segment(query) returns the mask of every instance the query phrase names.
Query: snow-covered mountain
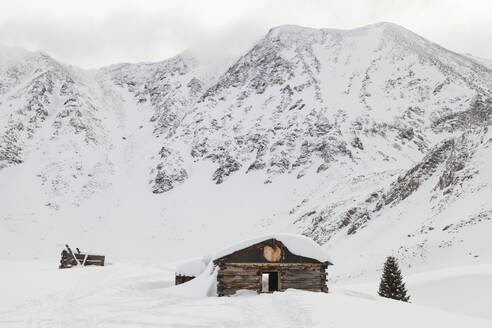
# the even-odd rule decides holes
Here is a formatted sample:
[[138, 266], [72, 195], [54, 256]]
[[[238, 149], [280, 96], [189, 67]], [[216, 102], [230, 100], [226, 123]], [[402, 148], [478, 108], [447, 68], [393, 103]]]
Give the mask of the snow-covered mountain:
[[6, 48], [0, 48], [0, 221], [1, 257], [48, 257], [67, 240], [102, 250], [117, 259], [155, 259], [156, 253], [167, 261], [194, 255], [257, 233], [269, 231], [297, 231], [311, 237], [327, 247], [340, 264], [334, 268], [334, 279], [374, 273], [386, 256], [394, 252], [406, 265], [439, 267], [492, 260], [492, 244], [487, 234], [492, 228], [492, 170], [487, 163], [492, 157], [492, 133], [488, 128], [492, 119], [492, 69], [471, 57], [451, 52], [397, 25], [382, 23], [349, 30], [315, 29], [293, 26], [275, 27], [240, 58], [211, 61], [188, 52], [158, 63], [120, 64], [91, 71], [65, 65], [44, 54]]
[[[289, 26], [272, 29], [267, 36], [236, 62], [212, 87], [205, 91], [172, 137], [163, 148], [164, 162], [156, 180], [156, 191], [167, 191], [171, 186], [177, 162], [211, 160], [217, 168], [210, 177], [219, 184], [236, 171], [248, 173], [255, 170], [264, 172], [266, 184], [270, 182], [279, 174], [294, 173], [300, 178], [309, 170], [319, 173], [333, 166], [349, 171], [362, 166], [367, 167], [375, 163], [379, 172], [383, 166], [388, 169], [407, 167], [421, 158], [450, 128], [447, 124], [452, 115], [470, 108], [475, 101], [489, 96], [492, 85], [490, 78], [491, 71], [463, 57], [445, 50], [393, 24], [379, 24], [350, 31], [318, 30]], [[184, 151], [175, 149], [174, 145], [183, 140], [192, 146]], [[180, 170], [186, 173], [186, 165], [181, 165]]]

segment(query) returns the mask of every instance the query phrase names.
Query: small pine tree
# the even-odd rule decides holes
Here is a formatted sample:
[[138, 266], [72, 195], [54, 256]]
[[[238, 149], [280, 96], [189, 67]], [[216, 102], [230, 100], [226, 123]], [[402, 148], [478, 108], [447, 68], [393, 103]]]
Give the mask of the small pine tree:
[[380, 282], [378, 294], [383, 297], [389, 298], [406, 302], [408, 302], [411, 296], [407, 296], [407, 292], [403, 278], [396, 259], [392, 256], [388, 256], [384, 266], [384, 268], [382, 277]]

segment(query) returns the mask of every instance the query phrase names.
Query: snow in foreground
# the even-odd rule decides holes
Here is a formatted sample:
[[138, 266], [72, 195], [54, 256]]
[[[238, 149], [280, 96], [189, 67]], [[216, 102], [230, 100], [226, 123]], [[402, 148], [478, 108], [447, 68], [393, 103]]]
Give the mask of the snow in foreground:
[[[88, 267], [59, 270], [51, 263], [2, 261], [0, 265], [2, 269], [2, 278], [0, 282], [0, 327], [192, 327], [385, 327], [393, 327], [396, 321], [399, 327], [492, 327], [492, 321], [437, 310], [414, 304], [409, 304], [378, 298], [367, 294], [334, 287], [331, 294], [304, 292], [295, 290], [267, 295], [246, 292], [234, 297], [197, 297], [185, 292], [186, 288], [172, 286], [173, 272], [165, 268], [156, 268], [127, 264], [110, 265], [103, 268]], [[431, 285], [431, 280], [420, 279]], [[491, 271], [481, 273], [490, 275]]]

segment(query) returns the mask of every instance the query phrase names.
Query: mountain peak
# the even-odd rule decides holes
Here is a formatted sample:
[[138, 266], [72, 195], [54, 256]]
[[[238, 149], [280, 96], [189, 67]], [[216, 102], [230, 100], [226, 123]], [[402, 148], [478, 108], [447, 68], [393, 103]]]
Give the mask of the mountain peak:
[[279, 37], [280, 35], [291, 34], [315, 34], [319, 33], [323, 31], [326, 32], [349, 33], [354, 31], [367, 30], [388, 30], [401, 32], [408, 33], [406, 32], [414, 33], [402, 26], [392, 22], [379, 22], [373, 24], [347, 29], [323, 28], [316, 28], [290, 24], [282, 25], [277, 26], [270, 29], [267, 34], [267, 37]]
[[269, 42], [279, 42], [284, 45], [289, 46], [296, 44], [305, 44], [320, 43], [327, 38], [332, 38], [341, 39], [363, 36], [377, 43], [381, 40], [385, 39], [389, 39], [401, 44], [420, 44], [426, 47], [432, 43], [402, 26], [391, 22], [380, 22], [377, 23], [349, 29], [319, 28], [306, 27], [297, 25], [281, 25], [270, 29], [263, 40]]
[[311, 33], [319, 31], [319, 29], [297, 25], [289, 24], [285, 24], [287, 25], [280, 25], [272, 28], [268, 31], [267, 35], [273, 37], [279, 36], [280, 34], [293, 33]]
[[26, 57], [35, 55], [39, 55], [39, 53], [32, 52], [22, 48], [18, 47], [9, 47], [11, 46], [0, 45], [0, 65], [8, 65], [9, 63], [22, 61]]
[[378, 28], [392, 29], [405, 30], [409, 30], [404, 27], [398, 24], [391, 22], [384, 21], [380, 22], [363, 26], [362, 28], [366, 27], [367, 28], [373, 27]]

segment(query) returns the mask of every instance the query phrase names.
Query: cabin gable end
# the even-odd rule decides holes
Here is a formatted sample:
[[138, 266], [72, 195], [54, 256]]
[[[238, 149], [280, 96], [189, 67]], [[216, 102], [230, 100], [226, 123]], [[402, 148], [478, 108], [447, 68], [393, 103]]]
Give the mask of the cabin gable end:
[[269, 239], [234, 252], [217, 259], [213, 262], [216, 264], [223, 262], [238, 263], [321, 263], [320, 261], [299, 255], [293, 254], [282, 242], [275, 239]]

